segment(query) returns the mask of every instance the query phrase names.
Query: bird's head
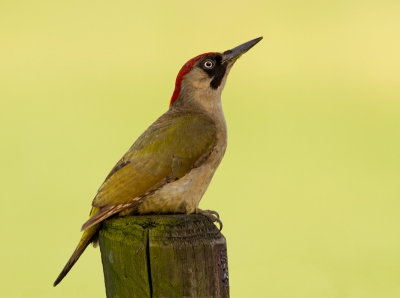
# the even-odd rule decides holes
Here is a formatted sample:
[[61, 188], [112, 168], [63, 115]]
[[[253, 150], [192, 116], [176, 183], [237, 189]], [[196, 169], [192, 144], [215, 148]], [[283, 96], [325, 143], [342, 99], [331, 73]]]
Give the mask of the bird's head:
[[239, 57], [245, 53], [262, 39], [262, 36], [234, 48], [226, 51], [222, 53], [214, 52], [205, 53], [197, 56], [191, 59], [183, 65], [177, 76], [175, 84], [175, 88], [170, 102], [170, 106], [179, 105], [189, 105], [203, 102], [208, 100], [213, 102], [213, 99], [220, 100], [221, 94], [226, 82], [227, 77], [231, 68]]

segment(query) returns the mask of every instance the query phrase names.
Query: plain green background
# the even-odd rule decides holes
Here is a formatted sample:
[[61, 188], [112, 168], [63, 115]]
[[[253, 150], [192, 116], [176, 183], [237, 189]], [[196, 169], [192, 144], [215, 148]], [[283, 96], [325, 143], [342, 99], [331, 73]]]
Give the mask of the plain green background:
[[263, 40], [237, 62], [230, 75], [222, 97], [229, 130], [229, 143], [226, 155], [199, 207], [217, 210], [222, 217], [228, 245], [231, 297], [326, 297], [377, 298], [400, 297], [400, 1], [158, 1], [3, 1], [0, 5], [0, 145], [1, 249], [0, 280], [2, 297], [106, 297], [99, 250], [89, 247], [64, 281], [54, 289], [52, 284], [78, 242], [80, 226], [87, 219], [93, 197], [108, 172], [142, 132], [160, 115], [167, 110], [176, 75], [183, 64], [192, 57], [204, 52], [226, 50], [259, 36], [265, 36]]

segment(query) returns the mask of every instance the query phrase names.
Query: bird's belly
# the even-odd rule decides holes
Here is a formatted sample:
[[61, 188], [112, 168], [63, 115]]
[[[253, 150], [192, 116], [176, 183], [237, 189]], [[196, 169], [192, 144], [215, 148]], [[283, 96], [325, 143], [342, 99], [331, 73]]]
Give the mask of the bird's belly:
[[183, 177], [175, 181], [168, 183], [158, 190], [153, 194], [148, 196], [139, 207], [139, 213], [142, 214], [156, 213], [154, 214], [169, 213], [184, 213], [189, 214], [195, 212], [203, 195], [207, 189], [216, 170], [222, 158], [224, 152], [220, 152], [222, 156], [210, 156], [208, 161], [199, 167], [193, 169]]

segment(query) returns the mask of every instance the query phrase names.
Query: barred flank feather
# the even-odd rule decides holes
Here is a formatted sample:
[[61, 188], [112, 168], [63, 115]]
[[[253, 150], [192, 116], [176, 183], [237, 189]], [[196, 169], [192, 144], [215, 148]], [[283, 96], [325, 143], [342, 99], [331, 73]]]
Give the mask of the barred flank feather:
[[128, 204], [123, 204], [106, 207], [102, 207], [101, 211], [97, 212], [95, 216], [91, 217], [89, 220], [84, 223], [81, 229], [83, 231], [89, 230], [93, 227], [98, 225], [101, 222], [107, 218], [131, 206], [132, 204], [130, 203], [126, 203]]

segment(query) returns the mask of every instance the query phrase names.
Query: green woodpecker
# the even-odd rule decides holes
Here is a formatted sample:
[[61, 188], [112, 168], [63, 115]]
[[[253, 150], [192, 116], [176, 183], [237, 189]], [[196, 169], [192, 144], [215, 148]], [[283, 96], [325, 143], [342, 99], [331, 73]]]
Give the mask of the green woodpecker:
[[222, 53], [212, 52], [199, 55], [188, 61], [178, 73], [168, 111], [156, 120], [137, 140], [111, 171], [99, 189], [93, 201], [89, 220], [81, 226], [84, 232], [77, 247], [55, 282], [54, 287], [62, 280], [76, 262], [90, 242], [96, 243], [99, 229], [102, 221], [114, 215], [122, 216], [133, 214], [200, 213], [221, 224], [217, 212], [198, 209], [198, 205], [225, 153], [227, 145], [227, 128], [221, 102], [221, 94], [230, 71], [237, 59], [260, 41], [262, 36]]

